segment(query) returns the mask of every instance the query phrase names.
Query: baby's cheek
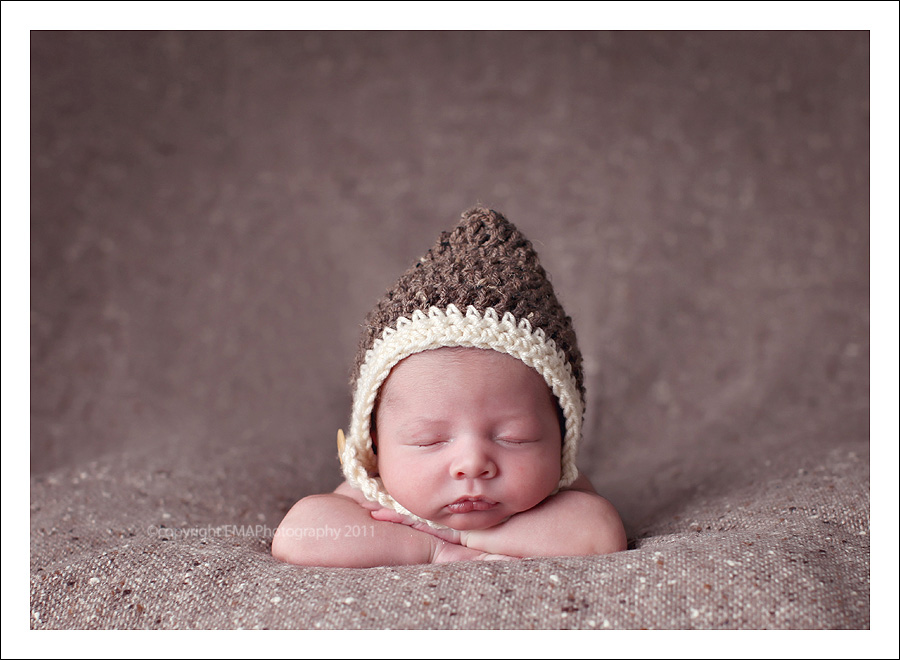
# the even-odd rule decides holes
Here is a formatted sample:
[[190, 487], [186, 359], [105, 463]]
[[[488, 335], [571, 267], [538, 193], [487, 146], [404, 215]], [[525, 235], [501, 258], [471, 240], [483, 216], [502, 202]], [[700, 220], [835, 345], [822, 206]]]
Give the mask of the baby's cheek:
[[519, 499], [526, 505], [535, 506], [552, 493], [558, 486], [561, 476], [561, 465], [559, 460], [554, 460], [554, 456], [546, 456], [534, 461], [528, 461], [519, 467], [518, 475], [515, 480], [515, 489]]
[[409, 504], [416, 505], [419, 493], [427, 489], [427, 479], [423, 477], [422, 466], [416, 462], [400, 460], [393, 456], [383, 456], [379, 467], [383, 484], [390, 495], [407, 509], [412, 510]]

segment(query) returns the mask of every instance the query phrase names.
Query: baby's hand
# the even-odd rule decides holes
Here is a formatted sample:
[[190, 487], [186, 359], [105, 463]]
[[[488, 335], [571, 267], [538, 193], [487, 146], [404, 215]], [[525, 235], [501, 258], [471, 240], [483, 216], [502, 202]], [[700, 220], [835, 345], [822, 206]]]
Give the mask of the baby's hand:
[[439, 545], [434, 551], [431, 563], [446, 563], [456, 561], [486, 561], [509, 560], [517, 559], [519, 558], [498, 554], [491, 554], [457, 544], [439, 541]]
[[376, 520], [406, 525], [420, 531], [428, 533], [448, 543], [460, 545], [464, 545], [461, 537], [462, 533], [456, 530], [445, 528], [439, 529], [401, 514], [391, 509], [383, 507], [370, 511], [371, 517]]
[[432, 553], [431, 563], [444, 563], [456, 561], [465, 561], [478, 560], [489, 561], [518, 559], [507, 555], [487, 553], [480, 550], [466, 547], [465, 542], [468, 532], [462, 532], [448, 528], [439, 529], [400, 514], [392, 509], [381, 507], [370, 512], [371, 517], [376, 520], [405, 525], [417, 530], [427, 533], [436, 538]]

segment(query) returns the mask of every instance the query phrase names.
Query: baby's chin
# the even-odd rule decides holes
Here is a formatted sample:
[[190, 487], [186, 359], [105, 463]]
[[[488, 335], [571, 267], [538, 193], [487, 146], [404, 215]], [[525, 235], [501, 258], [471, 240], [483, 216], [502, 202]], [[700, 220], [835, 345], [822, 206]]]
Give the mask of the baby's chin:
[[481, 512], [473, 512], [462, 514], [452, 514], [437, 516], [429, 519], [433, 521], [457, 531], [472, 531], [489, 529], [498, 525], [504, 522], [510, 518], [512, 514], [508, 512], [492, 511], [485, 511]]

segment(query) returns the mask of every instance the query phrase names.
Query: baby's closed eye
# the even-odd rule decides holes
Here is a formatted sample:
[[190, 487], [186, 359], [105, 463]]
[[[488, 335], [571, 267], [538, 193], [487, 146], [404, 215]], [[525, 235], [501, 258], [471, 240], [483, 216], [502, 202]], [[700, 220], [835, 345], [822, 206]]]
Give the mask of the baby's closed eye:
[[443, 434], [437, 433], [431, 434], [417, 434], [409, 436], [404, 440], [403, 444], [414, 447], [426, 448], [439, 446], [450, 441], [449, 437]]
[[534, 444], [540, 441], [540, 438], [523, 437], [513, 436], [504, 436], [496, 438], [496, 441], [502, 444], [515, 446], [520, 445]]
[[429, 439], [427, 440], [416, 440], [412, 442], [413, 445], [419, 447], [434, 447], [443, 444], [448, 441], [441, 439]]

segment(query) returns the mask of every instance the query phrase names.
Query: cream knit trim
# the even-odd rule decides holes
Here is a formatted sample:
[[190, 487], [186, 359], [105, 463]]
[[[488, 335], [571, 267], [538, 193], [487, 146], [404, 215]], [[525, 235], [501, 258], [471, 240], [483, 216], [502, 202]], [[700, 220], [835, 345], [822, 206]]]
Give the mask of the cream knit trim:
[[501, 319], [493, 308], [489, 308], [482, 314], [473, 306], [469, 306], [464, 314], [452, 303], [444, 310], [432, 306], [427, 313], [416, 309], [409, 318], [399, 317], [394, 328], [388, 327], [367, 352], [357, 380], [348, 436], [340, 456], [345, 477], [350, 484], [362, 491], [367, 499], [434, 527], [444, 527], [414, 515], [393, 499], [385, 490], [380, 478], [370, 476], [377, 466], [370, 434], [370, 420], [380, 387], [397, 363], [412, 354], [442, 347], [469, 347], [495, 350], [517, 358], [540, 373], [558, 400], [565, 418], [566, 433], [563, 441], [560, 488], [570, 485], [577, 478], [576, 453], [580, 440], [584, 405], [570, 366], [563, 353], [541, 329], [533, 330], [527, 319], [518, 320], [508, 311]]

